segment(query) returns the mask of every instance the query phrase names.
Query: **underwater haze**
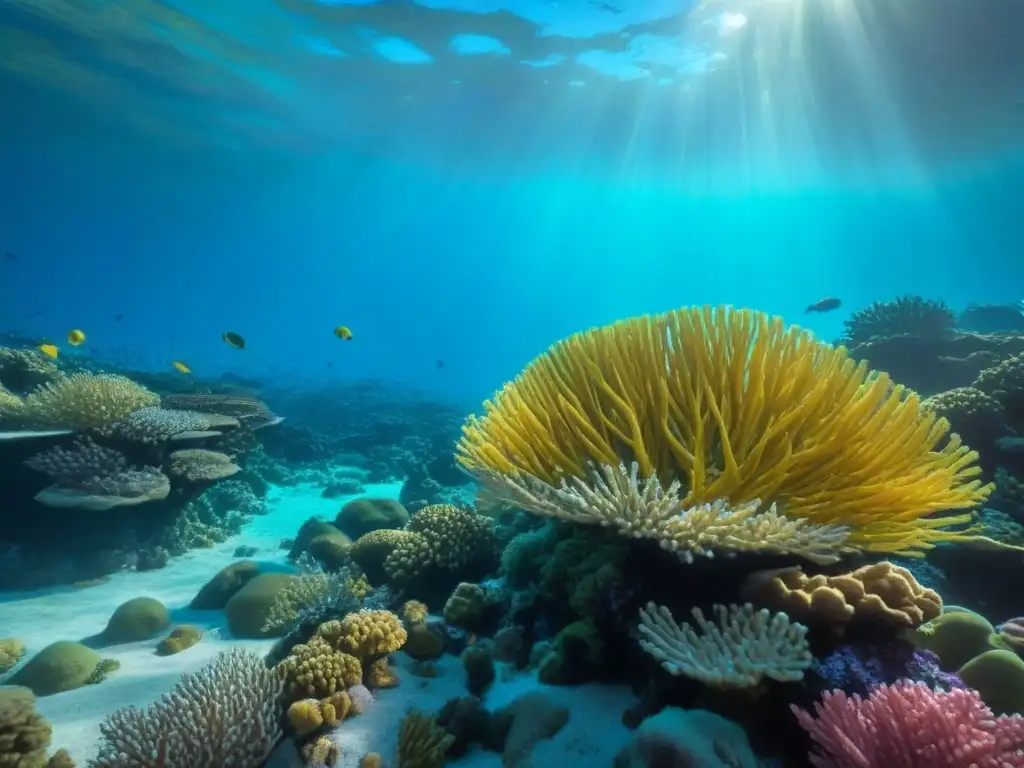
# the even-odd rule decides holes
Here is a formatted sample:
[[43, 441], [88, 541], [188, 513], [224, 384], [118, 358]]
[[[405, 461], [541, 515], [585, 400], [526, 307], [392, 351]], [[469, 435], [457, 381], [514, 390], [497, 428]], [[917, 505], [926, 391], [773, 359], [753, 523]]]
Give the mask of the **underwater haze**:
[[[727, 0], [708, 2], [311, 2], [99, 2], [11, 0], [0, 7], [0, 86], [5, 107], [0, 133], [0, 242], [13, 255], [0, 270], [3, 326], [32, 338], [60, 338], [72, 327], [88, 331], [90, 348], [160, 370], [179, 358], [204, 375], [224, 371], [278, 378], [382, 377], [477, 402], [558, 337], [618, 318], [695, 303], [729, 303], [781, 314], [832, 340], [841, 330], [840, 314], [801, 316], [807, 304], [835, 295], [851, 310], [910, 291], [954, 305], [1017, 300], [1024, 291], [1019, 221], [1024, 118], [1024, 10], [1017, 3], [908, 0]], [[237, 356], [219, 340], [225, 329], [244, 333], [249, 348]], [[356, 341], [343, 347], [330, 333], [338, 323], [352, 327]]]
[[1024, 0], [0, 0], [0, 768], [1024, 768], [1024, 128]]

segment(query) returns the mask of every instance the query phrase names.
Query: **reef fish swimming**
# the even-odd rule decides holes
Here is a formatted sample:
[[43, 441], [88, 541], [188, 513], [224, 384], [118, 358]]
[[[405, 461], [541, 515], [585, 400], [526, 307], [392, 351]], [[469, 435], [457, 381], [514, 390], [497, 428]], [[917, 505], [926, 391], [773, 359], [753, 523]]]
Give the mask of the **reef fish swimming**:
[[223, 333], [222, 336], [223, 341], [233, 348], [238, 349], [244, 349], [246, 345], [245, 339], [240, 335], [236, 333], [228, 331]]
[[807, 307], [804, 313], [825, 313], [836, 309], [840, 307], [842, 303], [840, 299], [835, 297], [827, 297]]

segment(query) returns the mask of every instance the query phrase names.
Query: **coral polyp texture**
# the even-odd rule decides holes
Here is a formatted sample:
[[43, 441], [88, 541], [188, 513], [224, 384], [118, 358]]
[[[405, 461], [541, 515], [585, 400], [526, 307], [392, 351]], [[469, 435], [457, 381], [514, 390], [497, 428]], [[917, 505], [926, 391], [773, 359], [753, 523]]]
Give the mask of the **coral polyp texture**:
[[923, 684], [904, 681], [891, 686], [880, 685], [865, 698], [847, 695], [839, 691], [825, 694], [812, 713], [793, 706], [797, 719], [815, 742], [815, 750], [810, 756], [811, 763], [818, 768], [900, 767], [905, 768], [1012, 768], [1024, 765], [1024, 717], [995, 717], [976, 692], [968, 690], [935, 691]]
[[743, 597], [782, 611], [799, 620], [838, 627], [857, 622], [875, 622], [901, 628], [913, 629], [942, 614], [943, 603], [939, 594], [920, 585], [909, 570], [885, 561], [840, 574], [808, 576], [796, 567], [752, 574], [742, 588]]
[[219, 655], [210, 665], [195, 673], [186, 673], [172, 691], [144, 710], [131, 707], [119, 710], [104, 721], [100, 728], [102, 735], [98, 756], [87, 764], [92, 768], [226, 768], [257, 768], [263, 765], [281, 735], [282, 694], [282, 671], [268, 668], [258, 655], [238, 648]]
[[641, 612], [641, 621], [638, 627], [641, 637], [640, 646], [659, 661], [664, 669], [674, 676], [682, 675], [715, 687], [728, 688], [745, 688], [757, 686], [766, 678], [784, 682], [801, 680], [813, 660], [806, 637], [807, 627], [791, 622], [785, 614], [753, 609], [751, 605], [714, 605], [715, 621], [708, 621], [698, 607], [691, 611], [697, 626], [677, 623], [668, 609], [649, 603]]
[[[918, 555], [940, 542], [966, 540], [974, 531], [957, 528], [974, 520], [972, 512], [993, 490], [978, 478], [977, 454], [964, 446], [943, 418], [922, 407], [918, 396], [853, 360], [845, 349], [817, 341], [810, 333], [761, 312], [698, 306], [630, 319], [575, 335], [552, 346], [486, 404], [486, 413], [466, 422], [456, 455], [461, 466], [529, 511], [573, 519], [557, 501], [591, 490], [604, 498], [604, 519], [646, 514], [637, 503], [655, 504], [672, 489], [687, 509], [728, 499], [733, 507], [758, 501], [784, 519], [805, 521], [823, 547]], [[625, 495], [612, 470], [636, 463], [637, 470]], [[702, 546], [675, 539], [677, 547], [699, 550]], [[609, 495], [600, 483], [618, 484]], [[735, 530], [742, 532], [749, 525], [743, 517]], [[711, 545], [729, 547], [728, 537]]]
[[60, 508], [75, 508], [102, 510], [120, 506], [129, 506], [166, 498], [170, 490], [169, 479], [154, 467], [130, 468], [124, 456], [116, 450], [98, 445], [87, 437], [77, 439], [70, 448], [56, 447], [25, 460], [26, 465], [53, 478], [56, 484], [39, 492], [35, 498], [43, 505]]
[[927, 300], [915, 295], [906, 295], [891, 301], [875, 302], [867, 308], [855, 311], [844, 323], [843, 343], [849, 345], [861, 344], [878, 338], [907, 335], [922, 338], [943, 338], [953, 334], [956, 327], [956, 314], [942, 301]]
[[32, 426], [43, 428], [63, 428], [79, 430], [99, 429], [106, 428], [142, 408], [159, 404], [159, 397], [130, 379], [119, 375], [77, 373], [46, 384], [24, 398], [25, 418]]

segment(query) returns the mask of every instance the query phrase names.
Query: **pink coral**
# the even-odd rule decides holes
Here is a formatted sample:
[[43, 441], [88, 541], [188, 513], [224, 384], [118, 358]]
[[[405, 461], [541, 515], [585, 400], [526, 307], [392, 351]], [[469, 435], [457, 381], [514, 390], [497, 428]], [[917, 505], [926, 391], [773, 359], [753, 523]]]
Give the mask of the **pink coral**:
[[841, 691], [825, 693], [812, 714], [797, 707], [792, 708], [799, 722], [812, 738], [818, 751], [809, 755], [812, 765], [820, 768], [1024, 768], [1024, 718], [1016, 716], [995, 718], [976, 692], [967, 690], [933, 691], [924, 684], [900, 681], [890, 686], [880, 685], [866, 699], [856, 695], [849, 697]]

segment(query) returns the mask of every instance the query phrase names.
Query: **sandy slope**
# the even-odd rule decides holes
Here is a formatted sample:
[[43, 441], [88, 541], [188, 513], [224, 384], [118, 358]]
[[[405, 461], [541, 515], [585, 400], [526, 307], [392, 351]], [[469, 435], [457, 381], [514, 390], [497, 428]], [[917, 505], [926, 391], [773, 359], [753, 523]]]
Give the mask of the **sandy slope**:
[[[200, 644], [180, 654], [163, 658], [153, 653], [157, 640], [107, 647], [102, 653], [119, 661], [122, 667], [102, 684], [39, 699], [38, 710], [54, 724], [53, 746], [67, 749], [80, 766], [95, 754], [100, 722], [113, 711], [126, 705], [146, 706], [174, 686], [182, 672], [199, 669], [228, 646], [243, 646], [265, 653], [271, 641], [241, 641], [227, 637], [222, 612], [194, 611], [186, 607], [201, 586], [222, 567], [234, 561], [233, 552], [241, 544], [260, 548], [254, 558], [274, 567], [287, 568], [279, 540], [292, 536], [307, 517], [318, 514], [331, 519], [346, 499], [322, 500], [316, 487], [275, 488], [268, 500], [271, 512], [250, 522], [241, 534], [211, 550], [192, 552], [155, 572], [115, 574], [108, 582], [94, 587], [0, 594], [0, 637], [18, 637], [27, 644], [30, 654], [59, 639], [81, 640], [102, 630], [115, 607], [127, 599], [145, 595], [161, 600], [172, 612], [172, 622], [197, 624], [208, 631]], [[465, 694], [459, 660], [447, 656], [437, 664], [438, 678], [417, 678], [407, 668], [409, 660], [400, 653], [395, 659], [404, 681], [399, 688], [381, 693], [375, 706], [365, 715], [347, 722], [336, 735], [343, 748], [343, 766], [354, 766], [366, 751], [379, 751], [391, 757], [399, 720], [411, 705], [433, 711], [451, 697]], [[548, 689], [554, 698], [572, 708], [571, 722], [553, 742], [539, 747], [535, 765], [607, 765], [627, 735], [618, 718], [631, 699], [625, 688], [587, 687]], [[500, 707], [525, 690], [539, 685], [532, 675], [519, 674], [497, 684], [487, 697], [488, 707]], [[476, 751], [457, 763], [472, 768], [501, 765], [500, 756]], [[368, 486], [366, 494], [397, 498], [398, 486]], [[272, 764], [282, 766], [292, 764], [283, 749]]]

